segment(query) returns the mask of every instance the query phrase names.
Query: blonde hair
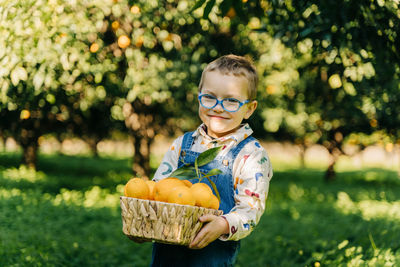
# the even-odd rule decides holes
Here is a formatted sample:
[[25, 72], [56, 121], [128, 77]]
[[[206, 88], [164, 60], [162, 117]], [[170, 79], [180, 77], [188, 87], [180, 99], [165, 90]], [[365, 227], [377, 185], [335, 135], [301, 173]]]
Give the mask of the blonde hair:
[[207, 65], [203, 71], [202, 74], [199, 85], [199, 92], [201, 92], [205, 76], [206, 73], [218, 70], [224, 75], [228, 75], [241, 76], [246, 78], [248, 82], [248, 96], [251, 101], [256, 99], [257, 92], [258, 76], [254, 65], [249, 60], [244, 57], [230, 54], [218, 58]]

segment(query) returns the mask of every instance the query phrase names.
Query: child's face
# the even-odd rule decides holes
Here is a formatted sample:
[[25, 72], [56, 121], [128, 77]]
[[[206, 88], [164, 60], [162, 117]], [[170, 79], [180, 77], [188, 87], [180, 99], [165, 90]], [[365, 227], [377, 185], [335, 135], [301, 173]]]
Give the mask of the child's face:
[[[243, 105], [240, 109], [235, 112], [229, 112], [224, 110], [220, 104], [211, 109], [204, 108], [199, 102], [199, 115], [201, 120], [207, 127], [207, 132], [209, 136], [217, 138], [230, 134], [239, 128], [243, 119], [248, 119], [257, 107], [257, 101], [251, 101], [248, 103]], [[227, 98], [235, 98], [242, 102], [248, 99], [248, 82], [244, 76], [225, 75], [218, 71], [212, 71], [205, 74], [203, 85], [201, 89], [201, 94], [208, 94], [216, 97], [220, 100]]]

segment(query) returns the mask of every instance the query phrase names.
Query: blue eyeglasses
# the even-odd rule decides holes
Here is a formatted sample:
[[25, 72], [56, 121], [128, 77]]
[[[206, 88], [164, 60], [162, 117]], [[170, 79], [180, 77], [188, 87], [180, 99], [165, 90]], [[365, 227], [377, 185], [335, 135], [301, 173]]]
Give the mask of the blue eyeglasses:
[[235, 112], [239, 110], [243, 105], [248, 103], [249, 101], [250, 100], [246, 100], [242, 102], [237, 99], [233, 98], [225, 98], [221, 100], [217, 99], [215, 96], [207, 94], [202, 94], [198, 96], [200, 103], [203, 107], [207, 109], [211, 109], [215, 107], [219, 104], [220, 104], [225, 111], [230, 112]]

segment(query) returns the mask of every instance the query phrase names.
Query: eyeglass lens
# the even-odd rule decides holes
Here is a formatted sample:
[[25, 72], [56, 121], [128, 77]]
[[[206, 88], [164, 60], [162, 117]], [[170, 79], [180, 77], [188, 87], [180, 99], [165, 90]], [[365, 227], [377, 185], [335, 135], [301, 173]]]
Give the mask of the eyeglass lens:
[[[239, 109], [240, 105], [239, 101], [235, 99], [229, 98], [227, 98], [222, 100], [222, 107], [228, 111], [235, 111]], [[207, 108], [211, 108], [215, 107], [217, 103], [217, 99], [215, 97], [208, 95], [203, 95], [200, 99], [201, 102], [203, 106]]]

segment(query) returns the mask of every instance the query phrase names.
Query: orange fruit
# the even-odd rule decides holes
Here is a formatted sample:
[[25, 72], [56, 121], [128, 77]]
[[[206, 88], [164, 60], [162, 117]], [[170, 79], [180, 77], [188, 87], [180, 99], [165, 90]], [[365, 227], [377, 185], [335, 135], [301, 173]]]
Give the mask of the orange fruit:
[[154, 200], [158, 201], [167, 202], [170, 191], [175, 187], [181, 186], [185, 186], [185, 185], [182, 181], [177, 178], [172, 177], [168, 177], [157, 182], [156, 183], [154, 187]]
[[130, 45], [131, 41], [129, 37], [125, 35], [121, 35], [118, 39], [118, 43], [119, 47], [123, 49], [126, 48]]
[[210, 205], [211, 198], [213, 194], [211, 189], [207, 184], [201, 183], [196, 183], [195, 185], [194, 183], [190, 189], [194, 197], [196, 202], [195, 205], [198, 206], [206, 208], [208, 208]]
[[146, 182], [149, 188], [149, 197], [148, 199], [150, 200], [154, 200], [154, 187], [156, 183], [156, 182], [151, 180], [147, 180]]
[[218, 199], [215, 195], [212, 195], [210, 202], [210, 206], [209, 207], [210, 209], [214, 209], [218, 210], [219, 208], [220, 203]]
[[192, 185], [192, 183], [188, 180], [182, 180], [182, 181], [187, 187], [191, 187]]
[[130, 197], [144, 199], [148, 199], [149, 195], [149, 188], [147, 184], [144, 179], [138, 178], [131, 178], [127, 183], [125, 187], [124, 192], [125, 196]]
[[21, 111], [20, 116], [21, 119], [28, 119], [30, 116], [31, 115], [29, 110], [25, 110], [25, 109]]
[[135, 45], [140, 48], [143, 44], [144, 42], [144, 37], [143, 36], [139, 36], [136, 40], [136, 41]]
[[232, 18], [236, 16], [236, 12], [234, 8], [232, 6], [228, 11], [225, 16], [226, 16], [230, 18]]
[[130, 10], [131, 12], [131, 13], [135, 14], [139, 14], [140, 12], [140, 8], [138, 6], [134, 5], [135, 6], [132, 6]]
[[96, 43], [92, 43], [90, 47], [90, 52], [93, 53], [97, 52], [99, 48], [99, 45]]
[[113, 21], [111, 25], [113, 30], [115, 31], [118, 30], [119, 26], [120, 28], [120, 23], [117, 21]]
[[178, 186], [172, 189], [171, 190], [168, 196], [167, 202], [168, 201], [169, 203], [173, 203], [185, 205], [190, 205], [194, 206], [195, 204], [195, 200], [191, 192], [190, 188], [185, 185], [181, 186]]

